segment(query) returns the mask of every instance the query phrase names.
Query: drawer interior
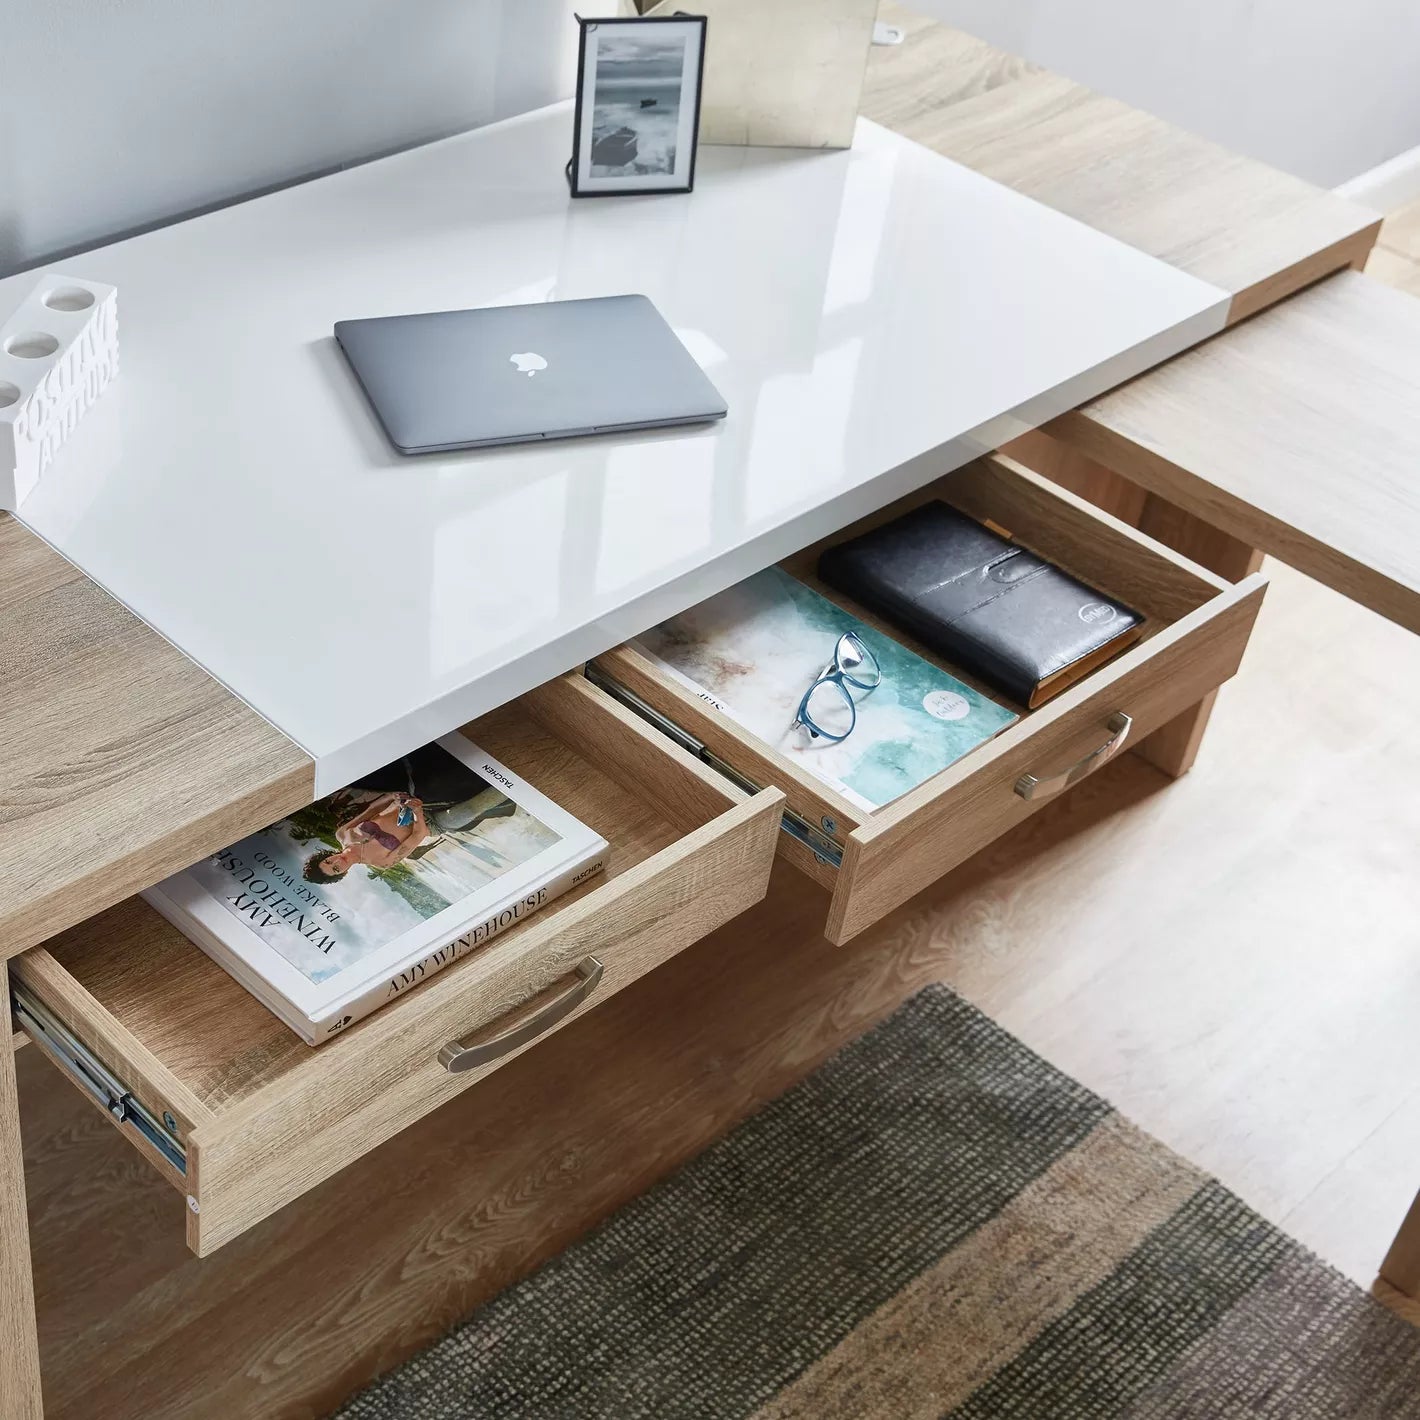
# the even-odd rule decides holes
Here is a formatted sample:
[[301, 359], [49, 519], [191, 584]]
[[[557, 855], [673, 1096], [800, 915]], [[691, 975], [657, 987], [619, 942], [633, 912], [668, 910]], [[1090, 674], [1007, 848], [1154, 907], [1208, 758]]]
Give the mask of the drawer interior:
[[[839, 606], [1021, 716], [1016, 723], [894, 802], [867, 812], [673, 680], [630, 644], [596, 659], [591, 671], [683, 729], [751, 782], [782, 787], [790, 813], [833, 841], [825, 851], [794, 831], [781, 840], [779, 853], [835, 894], [828, 936], [840, 941], [875, 918], [872, 913], [852, 913], [857, 925], [848, 930], [842, 909], [853, 889], [844, 879], [878, 833], [912, 829], [912, 817], [933, 800], [961, 793], [975, 770], [996, 761], [1038, 768], [1080, 757], [1071, 747], [1105, 735], [1110, 712], [1097, 713], [1097, 697], [1157, 657], [1161, 665], [1199, 664], [1188, 643], [1210, 635], [1204, 624], [1219, 616], [1239, 654], [1263, 587], [1260, 577], [1236, 587], [1007, 458], [993, 456], [975, 461], [782, 561], [781, 567]], [[1017, 703], [816, 577], [820, 552], [937, 498], [977, 520], [994, 524], [1022, 544], [1097, 589], [1137, 609], [1146, 619], [1142, 638], [1033, 711]], [[1179, 676], [1175, 694], [1155, 685], [1136, 720], [1136, 739], [1206, 694], [1235, 669], [1236, 655], [1218, 655], [1201, 675]], [[924, 886], [1008, 826], [1011, 815], [1000, 811], [973, 830], [970, 816], [963, 820], [952, 845], [916, 885]], [[1239, 598], [1249, 603], [1240, 640], [1226, 613]], [[1033, 745], [1046, 764], [1035, 763]]]
[[914, 507], [939, 499], [980, 522], [993, 524], [1016, 541], [1096, 589], [1138, 610], [1146, 619], [1141, 639], [1146, 640], [1199, 608], [1227, 586], [1220, 578], [1170, 552], [1121, 522], [1045, 482], [1038, 475], [1000, 456], [973, 462], [897, 502], [783, 560], [780, 566], [833, 602], [1026, 719], [1047, 708], [1051, 701], [1031, 710], [914, 639], [910, 633], [861, 606], [847, 594], [820, 581], [815, 569], [823, 551], [892, 520]]
[[[419, 1068], [429, 1065], [428, 1087], [405, 1124], [479, 1076], [454, 1076], [433, 1066], [441, 1024], [429, 1027], [430, 1013], [443, 1012], [458, 1036], [504, 1017], [519, 1001], [557, 981], [571, 966], [549, 949], [562, 923], [576, 923], [580, 940], [601, 901], [614, 902], [628, 879], [651, 882], [659, 865], [680, 861], [713, 826], [746, 815], [752, 806], [738, 790], [662, 739], [584, 680], [563, 678], [465, 727], [469, 737], [604, 836], [611, 847], [608, 870], [322, 1046], [311, 1049], [213, 961], [136, 896], [11, 962], [14, 981], [88, 1045], [154, 1115], [167, 1114], [189, 1159], [185, 1171], [144, 1151], [200, 1211], [205, 1203], [195, 1182], [192, 1150], [220, 1137], [227, 1121], [250, 1120], [265, 1102], [284, 1101], [314, 1109], [318, 1098], [347, 1098], [351, 1110], [388, 1083], [375, 1075], [404, 1068], [392, 1042], [419, 1037]], [[515, 966], [521, 953], [535, 951], [549, 958], [546, 966], [513, 973], [516, 995], [505, 985], [481, 989], [495, 968]], [[765, 800], [760, 896], [767, 881], [779, 795]], [[395, 1131], [371, 1122], [366, 1149]], [[737, 864], [747, 886], [756, 876]]]

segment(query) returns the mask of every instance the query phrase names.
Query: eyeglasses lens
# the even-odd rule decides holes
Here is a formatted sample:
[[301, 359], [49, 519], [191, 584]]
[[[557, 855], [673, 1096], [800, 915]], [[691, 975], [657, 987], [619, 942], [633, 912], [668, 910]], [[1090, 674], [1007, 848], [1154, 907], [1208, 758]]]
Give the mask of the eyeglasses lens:
[[809, 693], [802, 717], [813, 730], [830, 737], [843, 737], [849, 734], [853, 726], [855, 715], [853, 703], [845, 688], [836, 681], [820, 681]]
[[840, 637], [836, 650], [836, 667], [850, 683], [861, 689], [873, 689], [881, 682], [881, 670], [874, 654], [855, 633], [849, 632]]

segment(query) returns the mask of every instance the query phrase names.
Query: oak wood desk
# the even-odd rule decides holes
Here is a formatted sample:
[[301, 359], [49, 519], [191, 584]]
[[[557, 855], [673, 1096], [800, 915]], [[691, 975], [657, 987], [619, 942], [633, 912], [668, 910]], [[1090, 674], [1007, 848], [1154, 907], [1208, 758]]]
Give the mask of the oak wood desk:
[[[409, 1096], [356, 1118], [332, 1104], [330, 1079], [243, 1005], [225, 996], [204, 1016], [203, 993], [222, 988], [136, 905], [121, 902], [93, 925], [30, 949], [216, 846], [310, 799], [311, 758], [14, 520], [3, 521], [0, 565], [7, 732], [3, 755], [5, 876], [0, 941], [20, 979], [96, 1030], [106, 1052], [210, 1141], [218, 1185], [188, 1217], [195, 1246], [209, 1251], [344, 1164], [402, 1127]], [[1252, 580], [1255, 543], [1185, 500], [1133, 482], [1114, 484], [1072, 447], [1034, 435], [1012, 447], [1052, 475], [1115, 505], [1114, 520], [1006, 463], [984, 462], [942, 480], [938, 489], [970, 510], [1008, 509], [1017, 532], [1116, 590], [1132, 589], [1158, 623], [1143, 655], [1027, 723], [1021, 735], [842, 835], [840, 867], [775, 830], [784, 795], [801, 817], [843, 811], [746, 742], [736, 746], [767, 788], [746, 798], [577, 680], [556, 682], [485, 724], [496, 748], [558, 764], [551, 788], [572, 798], [592, 787], [617, 803], [615, 826], [631, 862], [606, 888], [633, 918], [623, 971], [632, 977], [762, 894], [771, 848], [834, 895], [831, 908], [808, 882], [794, 900], [789, 931], [846, 937], [1027, 812], [1010, 788], [1022, 770], [1064, 768], [1096, 742], [1106, 710], [1123, 695], [1150, 727], [1145, 754], [1174, 774], [1191, 764], [1214, 687], [1235, 667], [1261, 588]], [[922, 20], [893, 12], [911, 33], [903, 50], [873, 55], [867, 116], [1230, 293], [1233, 322], [1365, 258], [1378, 223], [1371, 215]], [[0, 1084], [4, 1218], [0, 1218], [0, 1414], [41, 1413], [11, 1054], [2, 1052]], [[451, 972], [420, 996], [430, 1038], [459, 1030], [476, 976], [485, 983], [484, 1019], [523, 1009], [553, 967], [599, 944], [601, 907], [588, 896], [525, 933], [494, 973]], [[294, 1163], [251, 1151], [252, 1135], [298, 1128], [322, 1119], [323, 1149]], [[111, 1362], [151, 1413], [181, 1414], [178, 1395], [138, 1359]], [[1151, 438], [1107, 417], [1111, 395], [1051, 425], [1051, 434], [1098, 427], [1135, 449]], [[236, 1012], [243, 1033], [236, 1054], [188, 1055]], [[367, 1023], [372, 1054], [392, 1064], [400, 1032], [390, 1012]], [[783, 902], [741, 916], [742, 931], [770, 939], [786, 930]], [[191, 988], [154, 1001], [133, 988], [156, 971]], [[50, 1376], [51, 1408], [79, 1405], [80, 1382]], [[946, 850], [924, 847], [928, 829], [965, 821], [968, 830]], [[155, 1355], [181, 1323], [166, 1312], [150, 1316]], [[313, 1356], [311, 1395], [323, 1374], [359, 1375]], [[382, 1340], [369, 1345], [364, 1371], [395, 1359]], [[576, 752], [592, 732], [602, 747], [596, 766]], [[1182, 361], [1125, 388], [1145, 393]], [[636, 680], [635, 657], [616, 655], [623, 682]], [[262, 1413], [245, 1393], [225, 1413]], [[1224, 350], [1248, 328], [1223, 335], [1203, 351]], [[697, 725], [707, 742], [726, 728], [707, 718]], [[187, 1020], [171, 1023], [174, 1002], [191, 1001]], [[428, 1307], [406, 1290], [400, 1305]]]

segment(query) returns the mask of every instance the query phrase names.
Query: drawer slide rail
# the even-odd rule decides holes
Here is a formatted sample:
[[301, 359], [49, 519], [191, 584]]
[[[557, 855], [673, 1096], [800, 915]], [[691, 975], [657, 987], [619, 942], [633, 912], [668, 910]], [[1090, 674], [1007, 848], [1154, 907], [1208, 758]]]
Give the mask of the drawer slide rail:
[[[746, 794], [754, 795], [764, 788], [738, 771], [678, 724], [589, 662], [584, 668], [584, 675], [593, 684], [727, 779]], [[813, 825], [794, 810], [786, 806], [782, 811], [781, 830], [808, 847], [821, 862], [838, 869], [842, 867], [843, 847], [828, 834]]]
[[186, 1150], [176, 1134], [154, 1115], [79, 1041], [40, 1003], [32, 998], [12, 976], [10, 984], [14, 1022], [101, 1106], [121, 1124], [130, 1124], [181, 1174], [186, 1175]]

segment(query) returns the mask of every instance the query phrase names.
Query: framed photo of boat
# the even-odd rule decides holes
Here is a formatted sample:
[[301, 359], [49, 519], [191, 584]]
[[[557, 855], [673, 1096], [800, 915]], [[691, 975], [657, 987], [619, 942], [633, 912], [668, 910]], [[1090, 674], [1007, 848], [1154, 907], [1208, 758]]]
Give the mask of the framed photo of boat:
[[574, 124], [574, 152], [567, 173], [575, 197], [688, 192], [692, 190], [699, 130], [706, 20], [703, 16], [669, 16], [582, 20]]

